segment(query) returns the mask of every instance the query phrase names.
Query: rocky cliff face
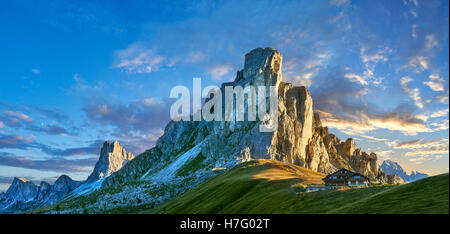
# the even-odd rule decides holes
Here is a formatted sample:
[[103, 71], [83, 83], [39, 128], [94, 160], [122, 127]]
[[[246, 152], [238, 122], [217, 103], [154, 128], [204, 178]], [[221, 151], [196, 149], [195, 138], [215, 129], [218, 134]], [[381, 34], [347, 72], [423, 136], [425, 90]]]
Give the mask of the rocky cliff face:
[[282, 57], [278, 51], [270, 48], [263, 49], [258, 48], [245, 55], [245, 61], [243, 70], [238, 71], [234, 81], [222, 84], [222, 92], [225, 86], [242, 86], [253, 85], [276, 86], [278, 90], [278, 126], [274, 132], [259, 132], [259, 125], [262, 121], [189, 121], [170, 122], [166, 127], [163, 135], [157, 142], [155, 147], [138, 156], [118, 171], [105, 180], [103, 186], [115, 185], [128, 181], [143, 179], [151, 180], [156, 175], [160, 175], [159, 171], [164, 170], [167, 176], [165, 168], [170, 167], [172, 171], [170, 176], [171, 180], [177, 180], [177, 171], [183, 169], [180, 161], [187, 163], [195, 159], [201, 158], [201, 162], [190, 176], [196, 177], [195, 184], [211, 175], [211, 167], [231, 168], [237, 163], [255, 158], [264, 158], [283, 161], [302, 166], [319, 172], [328, 173], [344, 167], [366, 175], [373, 180], [387, 181], [386, 175], [382, 173], [378, 167], [376, 154], [364, 152], [358, 149], [353, 139], [342, 141], [328, 131], [328, 127], [323, 127], [318, 114], [314, 114], [313, 101], [309, 92], [305, 87], [297, 87], [289, 83], [283, 82], [281, 73]]
[[385, 160], [380, 167], [383, 171], [389, 174], [393, 174], [397, 175], [403, 179], [404, 180], [410, 182], [428, 177], [429, 175], [422, 173], [414, 171], [411, 172], [411, 174], [407, 174], [401, 166], [397, 163], [393, 161], [389, 160]]
[[131, 153], [126, 151], [122, 145], [117, 141], [112, 142], [106, 141], [101, 149], [99, 159], [96, 164], [93, 171], [87, 180], [88, 182], [97, 180], [101, 178], [110, 176], [113, 173], [117, 171], [123, 167], [126, 163], [134, 158], [134, 155]]

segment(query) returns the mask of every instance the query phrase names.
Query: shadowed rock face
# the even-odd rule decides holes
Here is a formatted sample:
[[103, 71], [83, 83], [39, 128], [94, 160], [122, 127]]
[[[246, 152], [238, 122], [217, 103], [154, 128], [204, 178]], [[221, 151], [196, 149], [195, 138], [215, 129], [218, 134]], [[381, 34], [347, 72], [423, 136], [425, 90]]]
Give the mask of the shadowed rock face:
[[13, 182], [4, 195], [0, 199], [0, 213], [6, 212], [7, 213], [13, 213], [32, 209], [55, 203], [61, 200], [66, 195], [72, 191], [81, 184], [81, 182], [72, 180], [68, 175], [62, 175], [57, 179], [53, 185], [43, 181], [38, 186], [24, 178], [14, 178]]
[[278, 91], [278, 126], [274, 132], [259, 132], [259, 121], [208, 121], [171, 122], [166, 126], [163, 136], [158, 139], [155, 147], [138, 156], [104, 181], [103, 186], [107, 186], [138, 179], [144, 174], [150, 179], [152, 172], [156, 172], [196, 145], [201, 149], [201, 155], [205, 158], [202, 163], [202, 168], [198, 168], [195, 172], [197, 178], [207, 178], [213, 175], [207, 168], [231, 168], [237, 163], [256, 158], [271, 159], [291, 163], [323, 173], [330, 173], [341, 168], [347, 168], [364, 174], [375, 181], [381, 175], [378, 167], [376, 154], [372, 153], [366, 153], [357, 148], [353, 139], [343, 142], [335, 136], [328, 132], [328, 128], [322, 126], [319, 115], [314, 113], [312, 97], [306, 87], [298, 87], [282, 81], [282, 55], [277, 51], [271, 48], [259, 48], [253, 50], [245, 55], [244, 69], [238, 71], [234, 81], [223, 83], [221, 87], [223, 94], [225, 86], [276, 86]]
[[23, 202], [31, 200], [37, 195], [38, 191], [38, 186], [24, 178], [14, 178], [14, 179], [11, 185], [8, 189], [5, 194], [6, 198], [12, 201], [18, 201]]
[[97, 180], [103, 177], [107, 177], [122, 168], [126, 163], [134, 158], [133, 154], [129, 152], [127, 153], [121, 144], [117, 141], [112, 142], [106, 141], [101, 149], [99, 160], [97, 162], [93, 171], [87, 180], [89, 182]]

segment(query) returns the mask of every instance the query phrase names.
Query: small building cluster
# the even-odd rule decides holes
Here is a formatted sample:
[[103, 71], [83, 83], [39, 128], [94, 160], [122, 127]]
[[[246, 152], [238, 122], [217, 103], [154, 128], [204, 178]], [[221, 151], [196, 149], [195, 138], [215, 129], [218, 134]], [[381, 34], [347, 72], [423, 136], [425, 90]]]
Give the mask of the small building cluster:
[[325, 186], [331, 187], [344, 186], [368, 186], [370, 182], [369, 178], [359, 173], [355, 172], [343, 168], [333, 173], [326, 176], [323, 180], [325, 182]]
[[369, 186], [370, 182], [369, 178], [359, 173], [355, 172], [343, 168], [339, 170], [326, 176], [322, 179], [325, 183], [325, 186], [321, 185], [311, 185], [307, 186], [306, 191], [309, 192], [319, 191], [333, 189], [341, 187], [345, 187], [350, 186], [354, 187], [359, 186]]

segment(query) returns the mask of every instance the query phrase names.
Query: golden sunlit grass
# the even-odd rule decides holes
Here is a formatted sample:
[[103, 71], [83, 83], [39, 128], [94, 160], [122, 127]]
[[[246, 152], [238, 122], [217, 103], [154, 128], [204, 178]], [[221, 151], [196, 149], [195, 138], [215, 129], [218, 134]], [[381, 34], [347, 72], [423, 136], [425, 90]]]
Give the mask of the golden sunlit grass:
[[253, 167], [257, 166], [259, 168], [252, 177], [254, 179], [263, 179], [272, 181], [279, 180], [288, 180], [292, 179], [297, 180], [305, 184], [323, 184], [322, 178], [326, 175], [305, 168], [276, 161], [261, 159], [252, 162], [248, 167]]
[[321, 184], [324, 175], [301, 167], [276, 161], [260, 159], [241, 164], [226, 172], [212, 178], [180, 196], [165, 202], [154, 209], [145, 211], [142, 213], [183, 213], [187, 214], [196, 213], [272, 213], [276, 214], [283, 213], [381, 213], [393, 214], [428, 213], [448, 213], [448, 178], [448, 174], [428, 178], [408, 184], [395, 186], [381, 185], [362, 188], [345, 188], [337, 190], [329, 190], [314, 192], [304, 192], [307, 184]]

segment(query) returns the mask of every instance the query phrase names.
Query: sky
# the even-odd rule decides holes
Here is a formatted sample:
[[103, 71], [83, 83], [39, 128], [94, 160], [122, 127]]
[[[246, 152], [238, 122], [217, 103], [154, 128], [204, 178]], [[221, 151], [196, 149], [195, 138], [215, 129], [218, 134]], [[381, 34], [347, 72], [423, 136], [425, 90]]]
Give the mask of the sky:
[[119, 140], [127, 150], [137, 155], [153, 146], [169, 121], [170, 89], [178, 84], [192, 87], [192, 78], [201, 77], [203, 87], [233, 80], [237, 70], [242, 69], [245, 53], [255, 48], [273, 47], [283, 54], [283, 80], [298, 85], [305, 85], [311, 92], [314, 108], [321, 116], [323, 124], [341, 139], [354, 138], [358, 147], [367, 152], [376, 152], [380, 160], [390, 159], [399, 163], [408, 171], [415, 170], [433, 175], [448, 172], [449, 122], [449, 10], [448, 1], [427, 0], [367, 1], [337, 0], [315, 1], [145, 1], [80, 1], [74, 0], [44, 1], [5, 0], [0, 5], [0, 190], [6, 190], [14, 177], [25, 177], [37, 183], [42, 180], [52, 182], [63, 173], [77, 180], [86, 180], [98, 158], [102, 143], [106, 140]]

